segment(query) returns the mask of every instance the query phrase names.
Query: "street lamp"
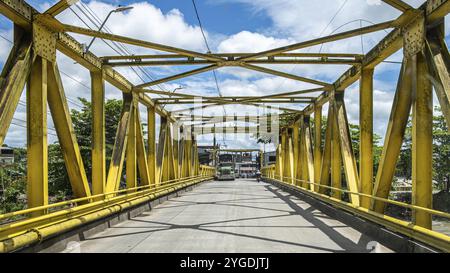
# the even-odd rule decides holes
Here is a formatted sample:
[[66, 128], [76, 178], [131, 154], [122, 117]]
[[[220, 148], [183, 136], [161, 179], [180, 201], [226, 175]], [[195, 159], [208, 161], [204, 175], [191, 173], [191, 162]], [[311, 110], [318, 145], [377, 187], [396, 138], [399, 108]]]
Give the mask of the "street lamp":
[[[98, 30], [99, 31], [101, 31], [107, 21], [113, 12], [114, 13], [125, 12], [125, 11], [133, 9], [133, 7], [131, 6], [119, 6], [119, 7], [115, 9], [110, 11], [105, 19]], [[87, 53], [88, 52], [90, 47], [91, 47], [93, 43], [96, 38], [97, 37], [93, 37], [93, 38], [87, 47], [86, 46], [85, 53]]]

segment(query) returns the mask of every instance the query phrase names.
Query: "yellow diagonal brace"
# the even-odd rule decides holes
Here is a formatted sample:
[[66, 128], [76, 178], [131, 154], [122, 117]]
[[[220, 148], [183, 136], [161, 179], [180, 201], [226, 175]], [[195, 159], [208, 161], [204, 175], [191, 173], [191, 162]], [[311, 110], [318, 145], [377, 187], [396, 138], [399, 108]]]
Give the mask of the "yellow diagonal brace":
[[[377, 197], [388, 198], [395, 171], [395, 168], [402, 144], [411, 107], [411, 75], [412, 77], [411, 61], [404, 59], [403, 64], [401, 68], [396, 91], [390, 114], [389, 122], [387, 128], [383, 149], [374, 184], [373, 195]], [[377, 212], [383, 213], [386, 205], [384, 202], [372, 200], [372, 209]]]
[[[334, 107], [335, 111], [335, 119], [337, 123], [338, 127], [340, 144], [341, 150], [342, 160], [344, 167], [348, 188], [353, 192], [360, 192], [359, 185], [359, 180], [358, 173], [355, 156], [353, 152], [348, 123], [344, 100], [343, 97], [343, 92], [335, 93]], [[360, 200], [359, 196], [354, 194], [350, 194], [350, 199], [352, 204], [359, 206], [360, 204]]]
[[52, 117], [56, 130], [63, 154], [68, 175], [72, 188], [75, 197], [83, 197], [90, 196], [91, 194], [86, 174], [74, 130], [68, 105], [57, 65], [53, 63], [48, 63], [48, 104], [51, 111]]
[[106, 187], [106, 192], [110, 192], [117, 191], [119, 188], [122, 175], [123, 162], [125, 157], [125, 153], [127, 145], [127, 136], [129, 128], [131, 111], [132, 111], [132, 96], [129, 94], [124, 94], [123, 104], [122, 111], [117, 129], [113, 151], [111, 156], [111, 160], [108, 173]]
[[2, 73], [0, 95], [0, 146], [2, 145], [5, 138], [18, 103], [30, 73], [31, 63], [31, 46], [29, 42], [20, 44], [17, 49], [13, 48], [10, 53], [9, 62], [5, 64]]
[[[324, 149], [323, 155], [320, 168], [320, 185], [330, 186], [330, 170], [332, 154], [332, 139], [333, 133], [334, 115], [333, 106], [331, 102], [330, 102], [328, 110], [327, 123], [325, 134], [325, 138]], [[319, 193], [326, 194], [326, 187], [319, 187]]]
[[136, 141], [137, 163], [139, 171], [139, 174], [141, 185], [150, 185], [151, 181], [149, 173], [147, 156], [145, 148], [144, 136], [140, 117], [139, 104], [137, 104], [135, 108], [136, 135]]
[[[304, 135], [305, 154], [306, 164], [306, 168], [308, 180], [309, 182], [313, 183], [315, 182], [314, 173], [314, 165], [313, 148], [311, 132], [310, 121], [310, 117], [308, 116], [304, 116], [304, 120], [303, 125], [304, 129], [302, 130]], [[311, 190], [318, 191], [318, 186], [313, 184], [309, 184]]]
[[130, 115], [129, 127], [127, 136], [126, 159], [126, 186], [128, 189], [137, 187], [137, 169], [136, 146], [136, 112], [137, 100], [133, 99]]

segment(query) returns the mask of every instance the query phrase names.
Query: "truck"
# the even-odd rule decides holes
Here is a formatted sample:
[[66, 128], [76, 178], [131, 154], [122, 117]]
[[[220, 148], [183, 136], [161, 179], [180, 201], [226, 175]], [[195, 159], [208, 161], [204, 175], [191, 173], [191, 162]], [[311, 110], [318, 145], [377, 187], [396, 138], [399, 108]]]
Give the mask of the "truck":
[[233, 166], [226, 164], [222, 164], [224, 165], [219, 165], [217, 168], [217, 172], [216, 174], [217, 180], [235, 180], [235, 177], [234, 170]]

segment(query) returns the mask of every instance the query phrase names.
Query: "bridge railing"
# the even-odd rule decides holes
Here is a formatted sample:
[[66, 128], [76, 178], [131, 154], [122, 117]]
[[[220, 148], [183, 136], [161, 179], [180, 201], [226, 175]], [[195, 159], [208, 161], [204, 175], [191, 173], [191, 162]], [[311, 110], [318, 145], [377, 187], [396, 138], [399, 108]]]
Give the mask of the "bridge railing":
[[[211, 167], [202, 166], [204, 173], [195, 176], [175, 179], [162, 182], [158, 185], [148, 185], [119, 190], [112, 192], [84, 197], [37, 207], [16, 211], [0, 215], [0, 253], [5, 252], [9, 252], [42, 240], [54, 235], [125, 210], [136, 205], [150, 201], [160, 196], [168, 194], [182, 188], [190, 186], [203, 181], [211, 179]], [[39, 211], [39, 216], [32, 215]]]
[[306, 180], [291, 178], [293, 177], [282, 176], [276, 172], [276, 164], [264, 166], [261, 170], [263, 178], [269, 181], [275, 181], [337, 207], [348, 211], [360, 217], [370, 220], [383, 226], [395, 232], [398, 232], [431, 245], [443, 251], [450, 252], [450, 236], [440, 232], [434, 231], [430, 228], [425, 228], [415, 224], [411, 221], [407, 221], [396, 217], [377, 212], [372, 209], [368, 209], [361, 206], [352, 204], [349, 199], [344, 200], [343, 195], [347, 193], [348, 197], [352, 194], [368, 198], [373, 201], [377, 201], [412, 210], [418, 210], [450, 221], [450, 214], [446, 212], [432, 209], [407, 203], [353, 191], [343, 188], [339, 188], [328, 185], [324, 185]]

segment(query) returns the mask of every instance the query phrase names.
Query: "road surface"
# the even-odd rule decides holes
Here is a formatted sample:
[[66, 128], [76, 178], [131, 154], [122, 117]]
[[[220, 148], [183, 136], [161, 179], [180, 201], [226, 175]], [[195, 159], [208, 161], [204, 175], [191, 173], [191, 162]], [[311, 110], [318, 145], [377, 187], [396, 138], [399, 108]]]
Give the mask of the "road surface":
[[376, 245], [376, 252], [389, 252], [390, 250], [379, 244], [374, 243], [372, 239], [343, 223], [329, 217], [308, 204], [270, 184], [257, 182], [253, 179], [240, 179], [233, 181], [217, 181], [201, 184], [192, 191], [184, 193], [179, 197], [169, 200], [138, 216], [85, 239], [77, 248], [69, 250], [75, 252], [230, 252], [367, 252]]

